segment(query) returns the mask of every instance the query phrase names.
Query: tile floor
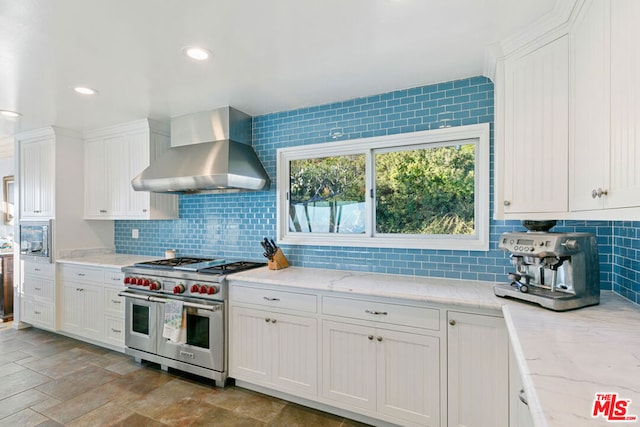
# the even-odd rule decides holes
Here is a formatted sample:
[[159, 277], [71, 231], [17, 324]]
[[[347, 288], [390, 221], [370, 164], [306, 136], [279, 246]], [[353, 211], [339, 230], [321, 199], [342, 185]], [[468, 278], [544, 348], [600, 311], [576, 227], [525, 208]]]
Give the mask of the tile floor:
[[162, 372], [157, 365], [136, 364], [131, 357], [59, 335], [33, 328], [19, 330], [11, 329], [11, 323], [0, 324], [0, 426], [167, 426], [362, 426], [362, 424], [237, 387], [215, 388], [207, 381], [175, 371]]

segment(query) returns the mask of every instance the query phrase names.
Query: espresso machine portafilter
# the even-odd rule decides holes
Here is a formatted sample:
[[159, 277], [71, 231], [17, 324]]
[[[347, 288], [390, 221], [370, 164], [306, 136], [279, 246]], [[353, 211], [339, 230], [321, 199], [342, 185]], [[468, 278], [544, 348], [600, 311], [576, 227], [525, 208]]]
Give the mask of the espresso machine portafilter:
[[600, 291], [599, 268], [597, 242], [595, 236], [589, 233], [557, 233], [548, 231], [556, 221], [546, 221], [542, 224], [538, 222], [528, 221], [524, 225], [530, 229], [526, 232], [505, 232], [500, 238], [499, 247], [510, 253], [510, 260], [514, 270], [508, 273], [509, 284], [494, 285], [494, 293], [498, 296], [522, 300], [538, 304], [546, 308], [557, 311], [565, 311], [599, 303]]

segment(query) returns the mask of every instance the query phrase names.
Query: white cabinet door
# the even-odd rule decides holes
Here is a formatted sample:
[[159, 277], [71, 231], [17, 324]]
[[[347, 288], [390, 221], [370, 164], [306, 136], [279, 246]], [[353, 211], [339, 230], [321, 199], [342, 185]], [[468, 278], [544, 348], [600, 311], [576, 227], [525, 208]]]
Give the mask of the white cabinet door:
[[448, 426], [480, 427], [489, 426], [495, 427], [508, 426], [509, 406], [508, 357], [508, 339], [504, 319], [497, 317], [448, 311]]
[[85, 146], [85, 218], [95, 218], [106, 217], [108, 214], [109, 206], [107, 190], [103, 184], [107, 173], [105, 166], [105, 159], [104, 144], [102, 139], [86, 141]]
[[510, 391], [509, 412], [509, 427], [533, 427], [533, 420], [529, 410], [527, 398], [525, 393], [520, 370], [519, 369], [514, 354], [511, 350], [509, 353], [509, 387]]
[[152, 193], [144, 191], [134, 191], [131, 185], [131, 181], [150, 164], [150, 147], [149, 136], [144, 134], [133, 135], [127, 136], [127, 142], [129, 153], [128, 155], [129, 161], [127, 176], [123, 185], [126, 190], [128, 201], [127, 212], [127, 216], [133, 218], [144, 218], [149, 216], [150, 204]]
[[604, 198], [606, 208], [633, 207], [640, 207], [640, 82], [637, 78], [640, 74], [640, 18], [640, 2], [633, 0], [616, 0], [611, 2], [611, 135], [609, 184], [606, 188], [609, 193]]
[[53, 154], [54, 144], [53, 137], [37, 140], [20, 142], [20, 182], [19, 186], [20, 194], [20, 215], [21, 219], [36, 218], [52, 218], [54, 214], [54, 206], [53, 202], [54, 192], [54, 158]]
[[375, 338], [377, 350], [377, 392], [378, 412], [417, 423], [426, 426], [440, 426], [440, 347], [438, 338], [383, 329], [377, 329]]
[[272, 382], [296, 394], [317, 396], [318, 372], [318, 343], [317, 320], [313, 318], [309, 318], [278, 313], [272, 313], [270, 317], [273, 330], [272, 338]]
[[95, 286], [90, 286], [76, 282], [66, 281], [63, 285], [63, 330], [90, 338], [97, 341], [103, 340], [103, 321], [104, 313], [102, 288]]
[[313, 396], [317, 395], [317, 323], [316, 319], [232, 306], [230, 349], [230, 374], [233, 378], [278, 386], [281, 390], [300, 395]]
[[568, 36], [563, 36], [531, 52], [505, 61], [504, 107], [505, 111], [503, 160], [504, 214], [566, 212], [568, 208], [568, 117], [569, 74], [568, 63]]
[[374, 411], [376, 407], [376, 352], [375, 329], [370, 327], [327, 321], [322, 321], [323, 334], [322, 347], [323, 360], [322, 381], [322, 393], [323, 397], [342, 403]]
[[80, 287], [75, 285], [72, 281], [69, 283], [65, 283], [63, 287], [63, 299], [62, 303], [63, 307], [62, 320], [62, 329], [67, 332], [79, 334], [82, 333], [83, 325], [83, 320], [85, 316], [84, 303], [84, 297], [80, 290], [79, 292]]
[[128, 208], [128, 193], [126, 185], [128, 174], [129, 155], [128, 148], [128, 142], [126, 138], [122, 136], [111, 138], [104, 139], [106, 176], [105, 187], [109, 202], [109, 211], [108, 216], [111, 218], [120, 218], [125, 216]]
[[233, 378], [249, 381], [255, 381], [263, 384], [270, 382], [271, 370], [271, 355], [268, 350], [270, 345], [272, 328], [269, 328], [270, 323], [265, 320], [269, 318], [268, 312], [237, 307], [232, 307], [231, 312], [230, 355], [230, 374]]
[[608, 4], [606, 0], [593, 0], [585, 3], [581, 12], [572, 29], [572, 43], [573, 109], [570, 151], [570, 210], [575, 211], [599, 209], [603, 207], [603, 197], [591, 197], [594, 190], [607, 188], [607, 177], [609, 166], [609, 53], [608, 18]]

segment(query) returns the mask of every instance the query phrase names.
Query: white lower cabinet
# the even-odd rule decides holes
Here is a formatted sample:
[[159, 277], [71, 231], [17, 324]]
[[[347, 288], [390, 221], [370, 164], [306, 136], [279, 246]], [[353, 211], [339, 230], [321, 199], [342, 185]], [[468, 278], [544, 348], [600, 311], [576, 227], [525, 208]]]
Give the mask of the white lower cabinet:
[[55, 265], [35, 262], [21, 261], [21, 267], [22, 271], [21, 275], [20, 298], [20, 320], [38, 327], [51, 330], [56, 330], [56, 313], [55, 306], [56, 302], [55, 281]]
[[67, 333], [90, 339], [97, 344], [106, 344], [110, 348], [122, 351], [124, 347], [124, 301], [117, 293], [123, 289], [123, 273], [118, 269], [70, 264], [62, 264], [60, 268], [60, 277], [62, 302], [61, 329]]
[[508, 336], [503, 318], [485, 315], [451, 311], [447, 312], [448, 328], [448, 426], [483, 427], [487, 426], [500, 427], [509, 425], [509, 380], [508, 376], [509, 358]]
[[323, 366], [322, 393], [323, 397], [334, 400], [339, 404], [357, 407], [421, 425], [439, 426], [440, 398], [440, 386], [439, 341], [437, 337], [400, 332], [392, 330], [324, 320], [322, 345], [323, 353]]
[[94, 339], [102, 336], [102, 326], [103, 316], [102, 301], [103, 299], [101, 287], [75, 281], [64, 280], [63, 287], [62, 301], [63, 305], [62, 329], [67, 332]]
[[317, 320], [313, 318], [241, 307], [232, 307], [231, 314], [231, 362], [230, 371], [234, 378], [271, 386], [298, 395], [311, 397], [317, 395]]
[[527, 397], [524, 388], [521, 372], [519, 369], [513, 352], [509, 351], [509, 392], [510, 396], [509, 409], [509, 427], [533, 427], [533, 420], [529, 410]]
[[241, 385], [321, 409], [352, 417], [376, 425], [426, 426], [505, 427], [509, 425], [509, 407], [514, 398], [509, 389], [509, 347], [504, 319], [491, 311], [463, 312], [412, 301], [299, 288], [231, 280], [229, 284], [230, 298], [229, 373]]

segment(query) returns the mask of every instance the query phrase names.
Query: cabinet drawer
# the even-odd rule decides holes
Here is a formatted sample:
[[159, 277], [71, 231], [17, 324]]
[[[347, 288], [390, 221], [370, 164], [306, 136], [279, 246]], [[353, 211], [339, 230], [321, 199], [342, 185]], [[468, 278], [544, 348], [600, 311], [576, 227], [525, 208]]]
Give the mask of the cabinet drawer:
[[313, 295], [276, 290], [247, 287], [239, 285], [230, 285], [230, 297], [232, 302], [238, 302], [288, 309], [313, 313], [317, 312], [317, 297]]
[[106, 269], [104, 272], [103, 283], [106, 285], [122, 285], [124, 282], [124, 273], [119, 270], [115, 270]]
[[123, 319], [116, 318], [108, 316], [105, 316], [105, 338], [109, 341], [122, 346], [124, 345], [124, 325], [125, 323]]
[[439, 330], [439, 310], [437, 309], [382, 302], [329, 297], [325, 296], [322, 300], [322, 313], [328, 315], [339, 316], [406, 326], [435, 330]]
[[54, 328], [54, 315], [53, 304], [47, 303], [43, 303], [29, 299], [23, 298], [22, 301], [22, 315], [25, 322], [47, 327]]
[[118, 294], [120, 291], [116, 289], [106, 288], [104, 290], [105, 306], [105, 311], [116, 315], [120, 315], [124, 316], [124, 298], [119, 296]]
[[25, 275], [28, 274], [32, 274], [45, 276], [49, 276], [53, 277], [55, 273], [55, 269], [54, 264], [42, 263], [24, 262], [24, 271]]
[[61, 273], [64, 280], [79, 280], [83, 282], [90, 282], [103, 283], [103, 270], [91, 268], [75, 265], [68, 264], [61, 267]]
[[38, 298], [53, 302], [54, 300], [54, 289], [55, 291], [54, 281], [51, 279], [35, 275], [26, 275], [23, 279], [23, 292], [25, 296]]

